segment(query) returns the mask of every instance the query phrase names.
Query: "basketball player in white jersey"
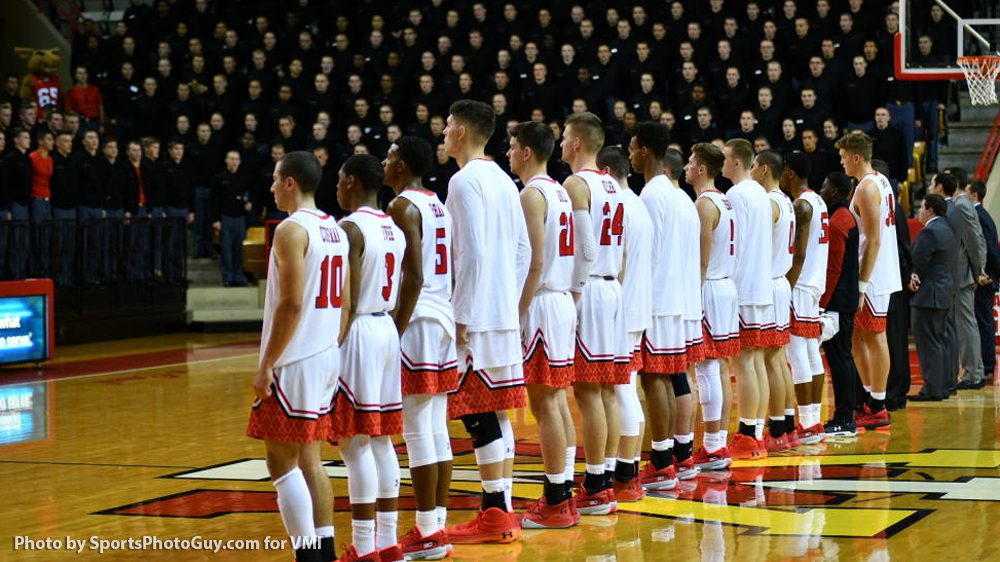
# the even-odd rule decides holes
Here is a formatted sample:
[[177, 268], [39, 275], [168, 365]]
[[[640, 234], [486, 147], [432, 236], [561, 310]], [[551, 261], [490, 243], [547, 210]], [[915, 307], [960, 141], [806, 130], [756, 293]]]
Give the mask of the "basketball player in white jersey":
[[516, 186], [507, 174], [493, 161], [485, 157], [485, 145], [493, 132], [496, 117], [490, 106], [479, 101], [461, 100], [452, 104], [444, 133], [446, 154], [455, 158], [460, 169], [450, 180], [446, 205], [452, 216], [454, 228], [452, 238], [454, 273], [453, 305], [455, 316], [460, 378], [458, 391], [449, 394], [449, 416], [461, 419], [472, 438], [483, 487], [482, 509], [473, 520], [448, 529], [449, 540], [456, 544], [507, 542], [521, 539], [520, 525], [511, 510], [510, 495], [513, 479], [514, 433], [505, 410], [523, 407], [526, 401], [522, 365], [523, 358], [517, 304], [530, 261], [530, 245]]
[[726, 142], [722, 150], [725, 157], [722, 174], [735, 185], [726, 193], [736, 215], [736, 268], [734, 277], [739, 297], [740, 335], [742, 350], [734, 359], [737, 372], [737, 396], [739, 404], [739, 432], [734, 438], [730, 450], [733, 459], [766, 458], [767, 452], [763, 442], [763, 419], [758, 418], [761, 403], [767, 403], [769, 390], [763, 351], [775, 339], [775, 317], [773, 299], [773, 286], [770, 274], [773, 218], [773, 210], [770, 200], [762, 186], [751, 178], [749, 172], [754, 154], [751, 144], [743, 139], [733, 139]]
[[451, 304], [451, 217], [434, 192], [422, 188], [421, 179], [433, 164], [433, 150], [428, 142], [418, 137], [404, 136], [391, 145], [383, 164], [385, 183], [398, 195], [388, 205], [388, 213], [404, 233], [406, 248], [402, 263], [399, 299], [394, 315], [401, 342], [403, 408], [403, 430], [414, 494], [417, 503], [416, 524], [400, 542], [405, 557], [412, 560], [432, 560], [446, 557], [449, 545], [444, 529], [452, 466], [452, 456], [447, 424], [447, 392], [457, 388], [457, 359], [454, 338], [454, 319]]
[[[697, 210], [688, 195], [667, 179], [663, 172], [663, 161], [669, 140], [669, 131], [665, 125], [652, 122], [638, 123], [629, 147], [631, 165], [647, 179], [640, 197], [651, 217], [653, 227], [652, 250], [652, 285], [660, 289], [653, 293], [651, 326], [646, 330], [642, 343], [643, 365], [640, 379], [646, 398], [652, 442], [650, 461], [641, 472], [642, 485], [648, 490], [669, 489], [676, 485], [676, 479], [693, 479], [699, 472], [693, 461], [693, 431], [690, 425], [693, 406], [688, 376], [688, 332], [685, 322], [686, 309], [693, 305], [701, 316], [701, 296], [699, 272], [699, 240], [700, 224]], [[674, 409], [670, 404], [671, 393], [674, 398]]]
[[524, 528], [564, 528], [577, 524], [580, 519], [566, 481], [566, 454], [568, 443], [575, 443], [576, 435], [566, 396], [566, 389], [573, 383], [576, 317], [575, 304], [569, 291], [572, 281], [574, 258], [574, 226], [571, 200], [566, 190], [546, 173], [547, 164], [556, 144], [551, 130], [543, 123], [523, 122], [513, 128], [507, 155], [511, 168], [525, 186], [520, 195], [531, 248], [531, 261], [519, 301], [525, 377], [531, 410], [537, 421], [545, 477], [542, 496], [529, 507], [522, 520]]
[[[825, 290], [829, 249], [828, 231], [829, 223], [828, 208], [820, 195], [808, 187], [810, 167], [809, 157], [800, 151], [785, 155], [785, 166], [781, 186], [793, 196], [796, 216], [796, 228], [793, 264], [788, 273], [789, 283], [792, 287], [792, 315], [791, 340], [787, 348], [802, 429], [797, 432], [802, 444], [813, 444], [822, 440], [825, 431], [821, 416], [821, 404], [825, 370], [820, 353], [821, 331], [819, 301]], [[836, 436], [856, 436], [856, 428], [844, 427]]]
[[345, 279], [349, 271], [347, 237], [333, 218], [317, 210], [314, 197], [322, 172], [317, 159], [306, 151], [289, 152], [275, 167], [271, 189], [277, 208], [290, 214], [275, 230], [270, 258], [259, 366], [253, 385], [256, 398], [249, 420], [247, 435], [265, 441], [267, 468], [278, 495], [277, 504], [287, 532], [292, 537], [320, 537], [321, 548], [299, 549], [295, 554], [297, 562], [327, 562], [334, 557], [332, 491], [319, 451], [328, 436], [330, 407], [341, 369], [339, 343], [347, 319], [341, 308], [351, 299]]
[[[775, 317], [775, 337], [764, 351], [769, 389], [768, 400], [758, 407], [758, 420], [767, 415], [768, 421], [764, 442], [767, 452], [780, 452], [792, 448], [786, 435], [785, 417], [791, 397], [794, 393], [785, 349], [790, 337], [791, 291], [786, 275], [792, 265], [795, 224], [795, 217], [791, 199], [781, 191], [779, 181], [783, 171], [783, 157], [775, 151], [767, 150], [757, 154], [751, 168], [751, 177], [763, 186], [771, 201], [773, 214], [771, 262], [770, 269]], [[792, 403], [792, 414], [794, 414], [794, 401]]]
[[578, 320], [574, 396], [582, 414], [582, 430], [586, 461], [585, 481], [576, 499], [578, 509], [582, 514], [599, 515], [614, 513], [617, 509], [613, 488], [613, 479], [619, 436], [613, 429], [620, 426], [618, 406], [613, 385], [627, 383], [630, 358], [619, 277], [621, 270], [624, 246], [624, 211], [618, 183], [613, 177], [596, 169], [596, 156], [604, 141], [604, 129], [600, 119], [591, 113], [576, 113], [567, 118], [562, 144], [562, 158], [574, 173], [563, 183], [573, 203], [576, 244], [573, 291], [578, 294], [577, 301]]
[[627, 155], [619, 146], [603, 147], [596, 157], [597, 168], [613, 176], [618, 181], [624, 209], [624, 264], [620, 278], [623, 296], [629, 345], [632, 351], [628, 384], [614, 385], [621, 420], [618, 456], [615, 467], [613, 488], [617, 502], [631, 502], [640, 500], [646, 495], [638, 476], [645, 422], [636, 384], [637, 376], [642, 366], [641, 344], [644, 331], [650, 326], [652, 315], [652, 247], [653, 225], [646, 207], [628, 184], [629, 163]]
[[725, 434], [731, 399], [730, 376], [721, 376], [721, 361], [740, 353], [738, 302], [737, 289], [732, 279], [736, 265], [735, 247], [737, 226], [734, 213], [727, 197], [715, 188], [715, 179], [723, 168], [724, 158], [721, 150], [710, 143], [697, 143], [692, 148], [692, 153], [685, 168], [685, 178], [698, 194], [695, 204], [700, 218], [700, 263], [705, 358], [694, 365], [705, 429], [703, 445], [694, 452], [694, 464], [703, 470], [724, 470], [730, 466], [732, 460], [726, 444]]
[[861, 380], [870, 398], [855, 422], [866, 429], [889, 428], [891, 424], [890, 417], [884, 403], [889, 367], [889, 356], [885, 332], [887, 311], [891, 294], [901, 290], [895, 224], [895, 199], [888, 178], [874, 171], [871, 165], [872, 139], [863, 133], [849, 133], [836, 142], [845, 172], [858, 181], [850, 207], [859, 222], [859, 298], [853, 340], [853, 351]]
[[347, 334], [342, 347], [343, 366], [332, 421], [331, 442], [336, 439], [347, 470], [351, 507], [353, 543], [340, 560], [403, 560], [403, 555], [396, 534], [400, 469], [390, 436], [402, 434], [400, 356], [399, 333], [389, 313], [396, 307], [399, 289], [400, 272], [406, 245], [404, 235], [389, 216], [377, 210], [377, 194], [383, 183], [384, 172], [379, 159], [363, 153], [349, 157], [340, 168], [337, 189], [338, 205], [352, 213], [340, 221], [349, 241], [351, 303]]

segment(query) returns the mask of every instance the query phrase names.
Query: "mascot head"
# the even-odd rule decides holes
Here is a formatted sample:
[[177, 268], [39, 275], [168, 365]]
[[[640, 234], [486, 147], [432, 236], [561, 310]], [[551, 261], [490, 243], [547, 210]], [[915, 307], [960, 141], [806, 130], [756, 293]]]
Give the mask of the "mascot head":
[[18, 47], [14, 51], [19, 57], [27, 61], [27, 67], [30, 74], [39, 75], [53, 74], [57, 72], [60, 61], [59, 48], [43, 49], [38, 49]]

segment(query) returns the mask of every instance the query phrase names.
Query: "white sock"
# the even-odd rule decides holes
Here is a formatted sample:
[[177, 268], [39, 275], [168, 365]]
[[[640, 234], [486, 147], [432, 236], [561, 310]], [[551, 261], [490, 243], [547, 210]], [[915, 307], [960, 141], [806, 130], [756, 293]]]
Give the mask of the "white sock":
[[545, 475], [548, 482], [554, 485], [558, 485], [563, 484], [566, 482], [565, 474], [563, 473], [552, 474], [546, 473]]
[[483, 480], [482, 485], [484, 492], [489, 493], [495, 493], [504, 491], [504, 481], [502, 478], [495, 480]]
[[586, 464], [586, 473], [594, 475], [604, 475], [604, 464]]
[[604, 464], [604, 469], [606, 473], [610, 472], [614, 473], [617, 462], [617, 457], [606, 457]]
[[574, 480], [576, 446], [566, 448], [565, 465], [565, 473], [566, 481], [571, 482]]
[[672, 449], [674, 445], [674, 440], [669, 438], [664, 440], [658, 441], [652, 441], [652, 449], [656, 451], [666, 451]]
[[360, 557], [370, 553], [375, 552], [375, 532], [376, 524], [374, 520], [358, 520], [352, 519], [352, 541]]
[[727, 429], [721, 429], [719, 432], [720, 440], [722, 446], [726, 446], [728, 442], [728, 433], [729, 433]]
[[434, 534], [440, 530], [438, 523], [436, 510], [429, 511], [416, 511], [416, 526], [422, 537], [426, 537]]
[[285, 526], [286, 531], [290, 537], [305, 536], [314, 536], [315, 530], [313, 521], [312, 504], [310, 493], [303, 474], [300, 468], [296, 467], [280, 477], [274, 480], [273, 484], [277, 491], [277, 500], [280, 514]]
[[868, 393], [870, 394], [872, 390], [872, 387], [869, 385], [863, 385], [864, 390]]
[[886, 396], [886, 392], [884, 391], [882, 392], [871, 392], [872, 399], [884, 401]]
[[689, 433], [687, 434], [675, 434], [674, 439], [677, 443], [682, 444], [688, 444], [692, 442], [694, 437], [694, 433]]
[[439, 529], [444, 529], [446, 525], [447, 515], [447, 508], [443, 506], [436, 506], [435, 512], [437, 523]]
[[334, 537], [334, 526], [326, 526], [324, 527], [317, 527], [315, 530], [316, 536], [323, 538], [330, 537]]
[[822, 405], [817, 403], [813, 403], [815, 404], [811, 404], [812, 410], [812, 419], [814, 424], [818, 424], [822, 422]]
[[717, 451], [724, 445], [724, 441], [721, 440], [720, 432], [706, 432], [704, 436], [704, 446], [706, 451], [710, 453]]
[[376, 549], [381, 550], [398, 544], [397, 530], [398, 516], [398, 512], [394, 511], [390, 512], [384, 512], [378, 511], [376, 514], [377, 527], [376, 525]]
[[807, 404], [805, 405], [799, 405], [798, 407], [799, 421], [803, 428], [808, 428], [812, 426], [811, 419], [811, 404]]
[[513, 478], [504, 478], [504, 491], [506, 507], [508, 512], [511, 513], [513, 512], [512, 502], [512, 498]]
[[764, 419], [758, 419], [760, 418], [754, 420], [755, 424], [755, 439], [759, 441], [763, 439], [764, 429], [765, 425], [764, 424]]

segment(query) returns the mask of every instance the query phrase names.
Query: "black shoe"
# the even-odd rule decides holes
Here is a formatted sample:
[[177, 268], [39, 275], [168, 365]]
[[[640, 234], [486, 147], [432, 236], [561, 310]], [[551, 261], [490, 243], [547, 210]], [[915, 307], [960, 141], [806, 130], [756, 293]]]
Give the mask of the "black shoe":
[[957, 390], [972, 390], [982, 388], [982, 382], [975, 382], [968, 379], [960, 380], [956, 386]]
[[921, 392], [914, 395], [908, 396], [907, 398], [909, 401], [920, 402], [943, 401], [946, 397], [939, 397], [927, 393]]
[[829, 437], [853, 437], [857, 435], [857, 426], [854, 420], [843, 421], [833, 420], [829, 420], [824, 425], [824, 432]]
[[897, 399], [886, 400], [886, 408], [890, 411], [895, 411], [906, 408], [906, 398], [899, 398]]

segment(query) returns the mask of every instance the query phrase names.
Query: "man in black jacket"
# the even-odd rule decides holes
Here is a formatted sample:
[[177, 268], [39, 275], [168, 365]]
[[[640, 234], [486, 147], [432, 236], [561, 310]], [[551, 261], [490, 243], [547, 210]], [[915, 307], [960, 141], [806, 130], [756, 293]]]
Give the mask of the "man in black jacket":
[[72, 153], [78, 173], [78, 204], [77, 215], [82, 235], [81, 243], [82, 247], [80, 255], [82, 256], [84, 284], [98, 284], [103, 270], [102, 260], [106, 257], [99, 247], [103, 238], [104, 219], [105, 189], [103, 172], [106, 161], [100, 151], [100, 142], [97, 131], [89, 130], [83, 135], [82, 150]]
[[131, 183], [127, 160], [120, 158], [117, 140], [109, 139], [104, 144], [103, 153], [105, 158], [101, 171], [105, 197], [104, 203], [106, 222], [100, 247], [92, 250], [87, 259], [98, 253], [103, 257], [104, 273], [103, 280], [112, 283], [119, 280], [120, 273], [124, 271], [123, 255], [124, 251], [123, 239], [124, 233], [123, 227], [126, 214], [126, 199]]
[[240, 287], [248, 285], [243, 269], [243, 243], [246, 233], [246, 214], [252, 210], [252, 205], [249, 199], [251, 178], [241, 170], [241, 159], [238, 151], [230, 150], [225, 156], [225, 170], [215, 175], [212, 180], [213, 228], [220, 233], [221, 258], [220, 262], [224, 284], [230, 287]]
[[948, 311], [955, 291], [956, 238], [947, 220], [939, 220], [947, 215], [948, 207], [942, 196], [929, 193], [924, 200], [919, 213], [920, 220], [925, 225], [918, 235], [913, 246], [914, 269], [908, 288], [913, 294], [911, 300], [914, 340], [925, 384], [919, 393], [907, 398], [914, 401], [939, 401], [949, 397], [949, 385], [948, 374], [951, 370], [944, 340], [947, 332]]
[[986, 184], [981, 181], [973, 181], [965, 189], [967, 195], [974, 203], [985, 240], [986, 250], [986, 273], [990, 280], [989, 284], [977, 286], [975, 294], [975, 313], [979, 329], [984, 371], [983, 384], [992, 384], [996, 368], [996, 322], [994, 316], [994, 297], [1000, 285], [1000, 247], [998, 247], [998, 233], [996, 224], [991, 216], [982, 205], [986, 195]]
[[217, 257], [212, 243], [211, 218], [211, 189], [210, 185], [213, 177], [221, 168], [224, 154], [220, 139], [214, 138], [210, 125], [206, 123], [200, 123], [196, 129], [196, 140], [186, 147], [186, 152], [194, 166], [195, 204], [193, 208], [195, 215], [195, 257]]
[[56, 151], [52, 153], [53, 163], [53, 174], [50, 182], [53, 223], [53, 255], [57, 263], [54, 269], [56, 283], [60, 286], [70, 286], [73, 281], [73, 272], [76, 253], [76, 228], [77, 208], [79, 204], [79, 171], [76, 160], [72, 156], [73, 135], [67, 132], [58, 135], [56, 142]]
[[[5, 159], [6, 177], [4, 181], [10, 204], [10, 215], [13, 222], [10, 240], [11, 248], [27, 248], [29, 241], [29, 207], [31, 199], [32, 165], [28, 153], [31, 143], [30, 131], [23, 129], [15, 129], [12, 134], [13, 146]], [[28, 262], [31, 252], [13, 250], [8, 263], [10, 270], [10, 279], [16, 280], [25, 278], [28, 270]]]
[[183, 275], [183, 263], [185, 256], [186, 225], [194, 222], [194, 185], [195, 171], [193, 166], [185, 156], [185, 145], [179, 140], [168, 141], [168, 158], [162, 162], [164, 176], [160, 198], [164, 210], [165, 220], [164, 240], [166, 245], [163, 267], [164, 275], [169, 282], [180, 282]]
[[888, 169], [887, 176], [896, 183], [906, 180], [907, 173], [906, 162], [906, 150], [912, 150], [912, 146], [904, 146], [904, 138], [901, 131], [894, 126], [890, 124], [890, 114], [887, 108], [879, 107], [875, 110], [874, 117], [875, 127], [871, 133], [873, 141], [873, 158], [886, 162]]

